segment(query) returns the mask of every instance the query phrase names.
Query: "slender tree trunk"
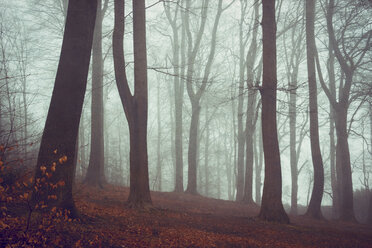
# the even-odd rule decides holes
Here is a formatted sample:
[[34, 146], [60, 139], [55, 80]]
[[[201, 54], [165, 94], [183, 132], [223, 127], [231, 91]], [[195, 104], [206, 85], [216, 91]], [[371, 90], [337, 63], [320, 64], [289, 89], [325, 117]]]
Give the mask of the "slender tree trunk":
[[[369, 189], [370, 193], [369, 204], [368, 218], [367, 223], [370, 225], [372, 225], [372, 189]], [[370, 103], [370, 108], [369, 112], [370, 120], [370, 144], [372, 150], [372, 103]], [[371, 153], [371, 160], [372, 158], [372, 151]]]
[[237, 163], [237, 171], [236, 186], [237, 190], [236, 197], [236, 201], [242, 201], [244, 194], [244, 151], [246, 138], [244, 134], [244, 130], [243, 117], [244, 113], [243, 109], [244, 101], [244, 82], [245, 68], [246, 70], [245, 63], [245, 45], [243, 39], [243, 26], [245, 14], [244, 4], [241, 0], [241, 10], [239, 26], [239, 82], [238, 99], [237, 120], [238, 132], [237, 136], [238, 144], [237, 156], [238, 154]]
[[[339, 217], [339, 192], [337, 188], [336, 171], [336, 153], [335, 130], [335, 125], [334, 123], [335, 117], [334, 109], [331, 103], [330, 105], [330, 156], [330, 169], [331, 177], [332, 199], [332, 210], [334, 219]], [[332, 43], [329, 39], [329, 53], [328, 51], [329, 56], [328, 65], [329, 85], [329, 89], [332, 96], [336, 100], [336, 90], [334, 62], [334, 58]]]
[[321, 203], [323, 195], [324, 185], [324, 171], [322, 158], [320, 149], [319, 140], [318, 112], [317, 97], [317, 91], [315, 67], [315, 49], [316, 51], [315, 42], [314, 26], [315, 8], [315, 0], [306, 0], [306, 33], [307, 55], [308, 85], [309, 83], [309, 99], [310, 121], [310, 137], [312, 158], [314, 173], [314, 178], [313, 189], [309, 205], [306, 214], [311, 217], [319, 219], [323, 218], [321, 211]]
[[[225, 160], [225, 166], [227, 185], [227, 189], [228, 199], [231, 200], [233, 199], [232, 188], [232, 175], [231, 170], [234, 164], [232, 160], [233, 154], [233, 145], [232, 145], [229, 147], [228, 144], [228, 137], [225, 133], [224, 138], [224, 142]], [[230, 147], [230, 150], [228, 154], [228, 151]], [[234, 138], [232, 140], [234, 143]]]
[[276, 40], [275, 2], [275, 0], [267, 0], [262, 2], [263, 10], [262, 26], [263, 32], [263, 84], [261, 89], [262, 109], [262, 124], [263, 146], [265, 162], [265, 175], [262, 201], [259, 218], [263, 220], [284, 223], [289, 223], [289, 219], [283, 208], [282, 201], [282, 182], [280, 158], [276, 119], [276, 97], [277, 85]]
[[[207, 61], [204, 70], [202, 81], [196, 91], [194, 91], [195, 82], [193, 82], [194, 64], [196, 60], [196, 56], [199, 49], [201, 40], [203, 35], [206, 22], [209, 2], [209, 0], [206, 0], [203, 4], [200, 26], [195, 40], [195, 44], [191, 44], [193, 40], [189, 24], [189, 15], [187, 11], [184, 18], [186, 31], [188, 38], [188, 54], [187, 85], [187, 92], [191, 101], [192, 109], [191, 123], [190, 127], [188, 161], [189, 165], [188, 176], [188, 184], [186, 192], [192, 194], [197, 194], [197, 157], [198, 151], [197, 147], [198, 139], [198, 129], [200, 114], [200, 101], [206, 89], [215, 55], [216, 49], [217, 31], [220, 18], [223, 11], [222, 6], [222, 0], [219, 0], [217, 13], [213, 25], [210, 49]], [[190, 1], [187, 1], [186, 7], [190, 9]]]
[[157, 190], [160, 191], [162, 190], [162, 165], [161, 160], [162, 162], [161, 153], [161, 141], [162, 137], [161, 128], [161, 123], [160, 104], [160, 84], [158, 84], [157, 91], [157, 126], [158, 130], [157, 145], [157, 178], [156, 176], [157, 184]]
[[[179, 6], [177, 5], [173, 19], [171, 13], [169, 6], [164, 1], [164, 6], [166, 15], [169, 22], [172, 28], [173, 40], [172, 47], [173, 45], [173, 63], [174, 85], [174, 102], [175, 106], [174, 110], [175, 122], [174, 145], [175, 149], [175, 192], [184, 192], [183, 183], [183, 144], [182, 140], [183, 126], [183, 108], [184, 86], [185, 62], [185, 38], [186, 40], [185, 28], [186, 27], [182, 26], [181, 43], [181, 47], [180, 45], [178, 29], [177, 17], [179, 10], [178, 11]], [[181, 59], [179, 58], [181, 53]]]
[[[33, 193], [33, 202], [38, 203], [42, 201], [50, 207], [55, 206], [63, 208], [71, 211], [72, 216], [76, 216], [77, 212], [74, 203], [72, 193], [72, 186], [75, 168], [74, 163], [77, 136], [86, 87], [93, 37], [95, 20], [97, 8], [97, 1], [82, 0], [80, 1], [71, 1], [68, 8], [67, 17], [61, 53], [53, 93], [42, 138], [35, 173], [35, 188], [38, 188]], [[51, 195], [56, 195], [57, 199], [48, 198]], [[53, 189], [52, 185], [50, 184], [59, 186]]]
[[205, 174], [205, 195], [208, 196], [209, 196], [209, 167], [208, 169], [209, 163], [209, 147], [210, 131], [208, 117], [208, 103], [206, 104], [205, 113], [205, 123], [206, 127], [205, 146], [204, 164]]
[[130, 191], [127, 203], [129, 207], [142, 208], [152, 204], [149, 187], [148, 164], [147, 141], [147, 125], [148, 103], [147, 70], [146, 35], [145, 0], [132, 0], [133, 12], [133, 37], [134, 59], [134, 95], [131, 94], [126, 75], [124, 55], [123, 45], [124, 25], [125, 21], [124, 12], [124, 0], [115, 0], [115, 21], [113, 37], [113, 47], [115, 74], [118, 89], [126, 117], [128, 121], [130, 137]]
[[[220, 159], [221, 153], [220, 155], [221, 148], [220, 150], [220, 145], [218, 142], [217, 149], [218, 147], [217, 154], [217, 199], [220, 199], [221, 197], [221, 168], [222, 170], [220, 162], [221, 158]], [[219, 137], [221, 137], [221, 134], [219, 133], [220, 134]]]
[[261, 204], [261, 190], [262, 184], [261, 179], [261, 175], [263, 163], [263, 153], [262, 134], [261, 130], [260, 128], [258, 133], [256, 133], [256, 142], [258, 139], [258, 155], [257, 153], [258, 158], [258, 162], [256, 163], [255, 176], [256, 197], [256, 204]]
[[297, 162], [296, 139], [296, 122], [297, 116], [296, 111], [297, 103], [296, 105], [297, 97], [297, 93], [295, 89], [297, 86], [297, 82], [292, 80], [291, 84], [290, 101], [289, 105], [289, 109], [290, 141], [290, 154], [291, 176], [291, 208], [290, 213], [297, 216], [298, 206], [297, 208], [298, 186], [298, 173]]
[[102, 45], [102, 12], [101, 8], [102, 4], [102, 0], [98, 0], [97, 13], [94, 33], [92, 57], [92, 82], [91, 127], [90, 158], [86, 176], [84, 180], [86, 184], [103, 187], [105, 182], [104, 167], [104, 130], [103, 126], [104, 124], [103, 101], [103, 68]]
[[257, 0], [254, 6], [254, 11], [255, 15], [252, 35], [252, 39], [247, 55], [246, 64], [247, 74], [247, 78], [246, 82], [248, 90], [248, 98], [246, 116], [246, 127], [245, 131], [246, 139], [246, 157], [245, 180], [243, 201], [249, 204], [254, 203], [252, 194], [253, 192], [253, 164], [254, 160], [253, 147], [254, 145], [253, 140], [256, 124], [256, 105], [257, 91], [253, 89], [254, 83], [254, 67], [256, 59], [257, 51], [257, 39], [259, 24], [259, 5]]

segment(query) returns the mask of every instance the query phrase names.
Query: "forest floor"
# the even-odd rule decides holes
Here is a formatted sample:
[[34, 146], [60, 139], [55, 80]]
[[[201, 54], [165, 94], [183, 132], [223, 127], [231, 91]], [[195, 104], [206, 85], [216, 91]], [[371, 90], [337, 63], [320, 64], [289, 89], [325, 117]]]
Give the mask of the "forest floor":
[[25, 233], [28, 215], [21, 203], [8, 207], [9, 216], [0, 218], [0, 247], [128, 247], [297, 247], [354, 247], [372, 247], [372, 228], [360, 224], [331, 221], [316, 221], [300, 216], [290, 216], [291, 224], [286, 225], [264, 222], [255, 218], [260, 210], [257, 206], [246, 205], [233, 202], [177, 193], [151, 192], [153, 207], [142, 210], [127, 209], [125, 203], [130, 189], [123, 187], [106, 185], [104, 189], [92, 188], [78, 184], [75, 195], [76, 205], [82, 216], [80, 220], [72, 220], [62, 213], [54, 210], [45, 216], [38, 213], [32, 214], [29, 222], [30, 226]]

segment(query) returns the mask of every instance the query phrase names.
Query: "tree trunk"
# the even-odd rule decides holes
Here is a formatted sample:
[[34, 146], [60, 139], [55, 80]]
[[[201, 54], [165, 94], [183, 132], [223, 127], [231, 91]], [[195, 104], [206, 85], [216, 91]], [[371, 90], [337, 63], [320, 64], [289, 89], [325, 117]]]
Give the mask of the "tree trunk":
[[314, 178], [313, 189], [309, 205], [306, 214], [312, 218], [321, 219], [323, 218], [321, 211], [321, 205], [324, 187], [324, 171], [322, 158], [320, 149], [319, 140], [318, 112], [317, 97], [317, 91], [315, 67], [315, 49], [316, 51], [315, 42], [314, 26], [315, 8], [315, 0], [306, 0], [306, 34], [307, 56], [308, 83], [309, 85], [309, 99], [310, 121], [310, 134], [311, 150], [314, 173]]
[[244, 151], [246, 138], [244, 134], [244, 130], [243, 117], [244, 113], [243, 109], [244, 101], [244, 82], [245, 68], [246, 70], [245, 63], [245, 45], [243, 39], [243, 26], [245, 15], [245, 8], [243, 2], [241, 1], [242, 6], [241, 7], [240, 19], [239, 26], [239, 79], [238, 102], [237, 116], [238, 132], [237, 136], [238, 144], [237, 172], [236, 185], [237, 190], [236, 197], [236, 201], [242, 201], [244, 194]]
[[[72, 186], [75, 168], [74, 167], [75, 149], [87, 80], [97, 7], [97, 1], [81, 0], [79, 1], [70, 1], [68, 9], [67, 17], [61, 53], [51, 101], [43, 134], [40, 147], [35, 173], [35, 188], [38, 188], [33, 193], [33, 202], [40, 205], [42, 202], [50, 207], [55, 206], [69, 210], [73, 216], [77, 214], [72, 195]], [[55, 195], [57, 199], [48, 198], [50, 195]], [[59, 186], [54, 190], [51, 184]]]
[[[330, 169], [331, 177], [332, 199], [332, 213], [334, 218], [339, 218], [339, 192], [337, 188], [336, 171], [336, 157], [335, 126], [334, 122], [335, 118], [334, 107], [330, 104], [330, 143]], [[329, 56], [328, 65], [329, 85], [329, 89], [331, 94], [334, 99], [336, 99], [336, 90], [334, 62], [334, 58], [332, 43], [329, 39], [329, 50], [328, 52]]]
[[275, 10], [275, 0], [267, 0], [262, 2], [263, 10], [262, 26], [263, 32], [263, 84], [261, 89], [262, 109], [262, 124], [263, 144], [265, 163], [265, 175], [262, 201], [259, 218], [263, 220], [284, 223], [289, 223], [289, 219], [283, 208], [282, 201], [282, 182], [280, 157], [277, 130], [276, 117], [276, 92], [277, 88], [276, 57], [276, 33]]
[[[335, 55], [345, 76], [345, 83], [340, 83], [339, 92], [339, 98], [338, 103], [323, 82], [322, 86], [335, 111], [335, 125], [337, 137], [336, 154], [336, 161], [337, 183], [339, 192], [340, 212], [340, 219], [347, 221], [355, 221], [353, 202], [353, 191], [351, 167], [349, 146], [348, 143], [347, 120], [347, 115], [349, 104], [349, 100], [350, 92], [353, 80], [353, 76], [356, 69], [362, 60], [368, 49], [369, 44], [367, 40], [368, 45], [364, 48], [356, 60], [355, 53], [352, 55], [347, 53], [344, 48], [342, 53], [337, 42], [333, 26], [333, 17], [335, 9], [334, 0], [329, 0], [326, 19], [327, 23], [327, 29], [330, 41]], [[341, 75], [341, 80], [344, 78]], [[317, 64], [320, 68], [318, 61]]]
[[129, 207], [142, 208], [152, 204], [149, 187], [148, 164], [147, 141], [147, 116], [148, 108], [147, 75], [146, 31], [145, 4], [145, 0], [133, 0], [132, 4], [133, 8], [133, 37], [134, 59], [134, 95], [131, 94], [126, 75], [123, 45], [124, 25], [125, 21], [124, 12], [124, 0], [115, 0], [115, 21], [113, 37], [113, 49], [115, 73], [116, 80], [119, 93], [129, 126], [130, 140], [130, 191], [127, 203]]
[[254, 159], [253, 148], [254, 144], [253, 140], [256, 124], [256, 105], [257, 91], [253, 88], [254, 84], [254, 67], [256, 59], [257, 51], [257, 39], [259, 24], [259, 5], [257, 0], [254, 6], [254, 11], [255, 15], [252, 35], [252, 39], [247, 55], [246, 64], [247, 74], [247, 78], [246, 82], [248, 90], [248, 98], [246, 116], [246, 128], [245, 132], [246, 138], [246, 155], [245, 182], [243, 200], [243, 202], [250, 204], [254, 203], [252, 195], [253, 187], [253, 167]]
[[197, 194], [197, 154], [198, 134], [199, 124], [200, 110], [199, 101], [195, 102], [192, 102], [192, 112], [190, 128], [189, 141], [188, 162], [189, 166], [188, 173], [188, 183], [186, 191], [186, 193], [195, 194]]
[[206, 127], [205, 146], [204, 162], [205, 176], [205, 194], [208, 198], [209, 194], [209, 167], [208, 169], [209, 163], [209, 147], [210, 131], [208, 117], [208, 103], [206, 103], [205, 114], [205, 123]]
[[[370, 190], [369, 207], [368, 214], [368, 218], [367, 223], [370, 225], [372, 225], [372, 189], [368, 189]], [[370, 103], [370, 108], [369, 112], [370, 118], [370, 144], [372, 148], [372, 103]], [[371, 154], [372, 156], [372, 153]]]
[[104, 124], [103, 101], [103, 69], [102, 46], [102, 12], [101, 8], [102, 4], [102, 0], [98, 0], [96, 20], [94, 34], [92, 53], [92, 82], [91, 125], [91, 131], [90, 154], [89, 163], [86, 176], [84, 182], [93, 186], [99, 186], [102, 188], [105, 182], [104, 167], [104, 130], [103, 126]]
[[156, 175], [157, 188], [156, 186], [157, 191], [161, 191], [162, 189], [162, 169], [161, 146], [161, 142], [162, 137], [161, 128], [161, 123], [160, 104], [160, 84], [158, 84], [157, 91], [157, 127], [158, 131], [157, 144], [157, 164]]
[[[256, 139], [255, 137], [256, 143], [258, 140], [258, 147], [257, 157], [258, 162], [256, 163], [255, 172], [255, 188], [256, 192], [255, 196], [256, 200], [256, 204], [260, 205], [261, 203], [261, 186], [262, 188], [261, 176], [263, 161], [263, 148], [262, 139], [261, 130], [260, 128], [258, 133], [256, 133]], [[255, 149], [256, 150], [257, 152], [257, 149]]]
[[353, 205], [353, 196], [352, 177], [350, 161], [350, 154], [348, 142], [347, 123], [347, 107], [343, 104], [339, 103], [338, 107], [335, 110], [335, 124], [337, 137], [336, 156], [336, 167], [338, 166], [340, 169], [340, 176], [337, 176], [339, 181], [339, 186], [341, 191], [340, 200], [340, 219], [348, 221], [355, 221]]
[[[181, 48], [179, 44], [179, 39], [177, 19], [178, 10], [179, 6], [177, 4], [174, 17], [172, 19], [170, 8], [165, 1], [164, 6], [166, 15], [169, 22], [172, 28], [173, 40], [172, 44], [173, 48], [173, 62], [174, 86], [174, 102], [175, 106], [174, 110], [175, 122], [174, 145], [175, 149], [175, 192], [184, 192], [183, 183], [183, 144], [182, 140], [183, 126], [183, 108], [184, 86], [185, 62], [185, 38], [186, 40], [185, 27], [182, 25]], [[181, 64], [180, 61], [180, 52], [181, 54]]]
[[296, 105], [297, 97], [297, 92], [295, 89], [297, 86], [297, 82], [292, 80], [291, 85], [289, 110], [290, 140], [290, 155], [291, 177], [291, 208], [290, 213], [297, 216], [298, 206], [297, 208], [298, 188], [298, 174], [297, 162], [296, 139], [296, 122], [297, 116], [296, 111], [297, 103]]

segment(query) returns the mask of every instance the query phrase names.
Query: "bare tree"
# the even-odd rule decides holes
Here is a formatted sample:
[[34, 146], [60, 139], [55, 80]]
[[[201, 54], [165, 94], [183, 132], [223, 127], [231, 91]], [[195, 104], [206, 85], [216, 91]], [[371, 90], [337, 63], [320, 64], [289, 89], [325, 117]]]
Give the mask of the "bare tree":
[[[348, 142], [348, 134], [347, 119], [350, 102], [350, 93], [353, 81], [353, 77], [356, 70], [365, 63], [364, 58], [370, 50], [370, 42], [372, 35], [371, 31], [359, 34], [354, 33], [359, 30], [352, 25], [356, 23], [361, 13], [360, 8], [357, 3], [345, 1], [345, 9], [349, 10], [344, 13], [346, 22], [340, 26], [341, 39], [337, 39], [333, 24], [333, 18], [336, 8], [334, 0], [330, 0], [328, 5], [326, 18], [328, 35], [335, 55], [343, 73], [344, 78], [342, 77], [338, 90], [339, 96], [337, 100], [326, 85], [320, 73], [321, 69], [320, 63], [317, 56], [317, 67], [322, 88], [326, 94], [328, 99], [331, 104], [334, 111], [336, 135], [337, 135], [336, 158], [337, 183], [338, 187], [340, 203], [340, 218], [343, 220], [355, 220], [353, 206], [353, 191], [352, 176], [350, 158], [350, 152]], [[348, 39], [354, 36], [354, 40]], [[348, 43], [352, 40], [352, 44]]]
[[130, 192], [128, 202], [129, 207], [141, 208], [152, 204], [149, 187], [148, 164], [147, 141], [147, 126], [148, 104], [147, 67], [146, 36], [145, 0], [132, 0], [133, 10], [133, 34], [134, 56], [134, 94], [131, 93], [126, 75], [124, 53], [123, 42], [125, 18], [125, 8], [124, 0], [115, 0], [115, 20], [113, 38], [113, 49], [115, 73], [116, 81], [119, 93], [126, 117], [128, 122], [130, 135]]
[[101, 188], [105, 182], [104, 167], [104, 149], [104, 115], [103, 92], [103, 66], [102, 43], [102, 23], [105, 12], [107, 8], [108, 0], [105, 0], [104, 6], [102, 10], [102, 0], [98, 0], [97, 14], [95, 26], [93, 43], [92, 54], [92, 88], [91, 121], [91, 139], [90, 146], [91, 144], [89, 163], [85, 180], [85, 182], [91, 185], [99, 185]]
[[[222, 12], [228, 7], [222, 8], [222, 0], [219, 0], [217, 10], [212, 29], [211, 46], [204, 72], [200, 85], [195, 85], [195, 80], [193, 77], [196, 57], [199, 50], [206, 23], [209, 3], [209, 0], [204, 0], [202, 5], [200, 25], [195, 38], [195, 42], [193, 44], [193, 38], [190, 26], [190, 15], [188, 10], [184, 16], [184, 23], [186, 30], [188, 45], [188, 59], [187, 63], [188, 65], [186, 77], [186, 86], [188, 95], [191, 103], [192, 109], [189, 139], [188, 164], [189, 164], [188, 173], [188, 183], [186, 192], [192, 194], [197, 194], [197, 153], [198, 135], [200, 112], [200, 101], [207, 87], [212, 66], [215, 54], [217, 37], [217, 29]], [[186, 9], [189, 10], [191, 7], [191, 1], [186, 1]]]
[[168, 22], [171, 24], [172, 32], [173, 59], [172, 61], [174, 77], [174, 96], [175, 106], [174, 110], [175, 122], [175, 133], [174, 137], [175, 147], [175, 192], [183, 192], [183, 149], [182, 134], [183, 124], [182, 120], [183, 112], [184, 84], [185, 64], [185, 28], [186, 27], [182, 26], [181, 42], [181, 48], [180, 46], [179, 33], [178, 16], [180, 12], [179, 9], [180, 4], [176, 4], [176, 6], [173, 17], [170, 10], [170, 3], [165, 1], [164, 2], [164, 8]]
[[309, 87], [309, 100], [310, 122], [310, 137], [312, 158], [314, 173], [314, 177], [313, 188], [311, 198], [306, 215], [319, 219], [323, 218], [321, 211], [321, 203], [323, 195], [324, 185], [324, 173], [323, 162], [320, 149], [319, 138], [318, 109], [315, 64], [315, 55], [316, 51], [314, 30], [315, 12], [315, 0], [306, 0], [306, 36], [307, 58], [308, 83]]
[[277, 80], [276, 45], [276, 32], [275, 9], [275, 0], [267, 0], [262, 1], [263, 13], [262, 23], [263, 35], [263, 84], [260, 90], [262, 102], [262, 126], [263, 144], [265, 163], [265, 175], [263, 192], [261, 209], [258, 217], [263, 220], [285, 223], [289, 223], [289, 219], [283, 208], [281, 197], [282, 197], [282, 182], [280, 156], [277, 131], [276, 118], [276, 102]]
[[[87, 80], [93, 37], [94, 28], [97, 5], [97, 1], [84, 0], [79, 1], [71, 1], [68, 8], [63, 43], [53, 93], [42, 138], [37, 162], [35, 170], [35, 189], [33, 193], [33, 201], [36, 203], [44, 202], [48, 207], [57, 206], [71, 211], [72, 216], [76, 216], [77, 212], [74, 203], [72, 193], [72, 189], [75, 167], [74, 168], [75, 149]], [[50, 199], [49, 195], [57, 196]]]

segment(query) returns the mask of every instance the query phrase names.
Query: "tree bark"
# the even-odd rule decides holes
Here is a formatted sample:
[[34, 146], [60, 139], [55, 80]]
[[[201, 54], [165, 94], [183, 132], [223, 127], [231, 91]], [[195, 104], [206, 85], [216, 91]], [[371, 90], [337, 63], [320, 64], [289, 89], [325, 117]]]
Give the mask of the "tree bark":
[[289, 219], [283, 208], [281, 197], [282, 197], [282, 182], [280, 157], [277, 130], [276, 117], [276, 95], [277, 85], [276, 40], [275, 2], [275, 0], [267, 0], [262, 1], [263, 11], [262, 25], [263, 33], [263, 84], [261, 89], [262, 109], [262, 126], [263, 144], [265, 163], [265, 175], [263, 192], [261, 209], [258, 217], [263, 220], [284, 223], [289, 223]]
[[257, 39], [259, 24], [259, 5], [257, 0], [254, 5], [254, 20], [252, 36], [252, 40], [250, 46], [248, 50], [246, 62], [247, 76], [246, 85], [247, 83], [248, 95], [246, 117], [246, 127], [245, 131], [246, 137], [246, 164], [245, 173], [243, 202], [250, 204], [254, 204], [253, 197], [253, 167], [254, 159], [253, 148], [254, 144], [253, 139], [256, 126], [256, 105], [257, 91], [253, 88], [254, 84], [254, 67], [257, 55]]
[[152, 204], [149, 187], [148, 164], [147, 141], [147, 121], [148, 103], [147, 80], [147, 64], [146, 41], [146, 31], [145, 0], [133, 0], [132, 4], [133, 8], [133, 36], [134, 58], [134, 95], [131, 94], [126, 75], [123, 45], [124, 25], [125, 21], [124, 12], [124, 0], [115, 0], [115, 20], [113, 38], [113, 49], [115, 73], [116, 80], [119, 93], [126, 117], [128, 121], [130, 136], [130, 191], [127, 203], [129, 207], [138, 208], [142, 208]]
[[161, 122], [160, 103], [160, 84], [158, 84], [157, 91], [157, 127], [158, 131], [157, 136], [157, 155], [156, 180], [157, 184], [156, 182], [157, 188], [156, 186], [157, 191], [161, 191], [162, 189], [162, 166], [161, 147], [162, 137], [161, 126]]
[[188, 182], [186, 192], [190, 194], [197, 194], [197, 164], [198, 136], [199, 124], [200, 112], [201, 106], [200, 108], [199, 103], [198, 101], [196, 102], [192, 102], [192, 111], [190, 128], [189, 135], [189, 140], [188, 163], [189, 167], [188, 172]]
[[208, 198], [209, 194], [209, 148], [210, 142], [209, 144], [210, 136], [210, 130], [208, 118], [208, 103], [206, 103], [205, 110], [205, 122], [206, 128], [205, 126], [206, 132], [205, 141], [204, 160], [205, 178], [205, 194]]
[[236, 196], [236, 201], [242, 201], [244, 194], [244, 171], [245, 173], [244, 164], [244, 151], [246, 139], [245, 135], [243, 119], [244, 113], [243, 109], [244, 101], [244, 87], [245, 63], [245, 44], [243, 36], [243, 25], [245, 16], [246, 2], [240, 1], [241, 5], [240, 11], [239, 34], [239, 84], [238, 97], [237, 120], [237, 126], [238, 130], [237, 137], [237, 143], [238, 147], [237, 152], [237, 168], [236, 189], [237, 189]]
[[317, 91], [315, 67], [315, 52], [316, 48], [315, 43], [314, 24], [315, 14], [315, 0], [306, 0], [306, 35], [307, 57], [308, 82], [309, 88], [309, 100], [310, 122], [310, 136], [311, 150], [314, 174], [314, 178], [313, 189], [309, 205], [306, 214], [312, 218], [321, 219], [323, 218], [321, 211], [321, 203], [323, 195], [324, 185], [324, 173], [323, 162], [320, 149], [319, 140], [318, 110], [317, 97]]
[[258, 150], [256, 145], [256, 147], [255, 148], [257, 157], [257, 161], [255, 169], [255, 194], [256, 204], [260, 205], [261, 203], [261, 190], [262, 184], [261, 179], [261, 175], [263, 163], [263, 148], [261, 130], [260, 128], [257, 134], [256, 132], [256, 136], [255, 139], [258, 146]]
[[[217, 31], [220, 18], [223, 11], [222, 6], [222, 0], [219, 0], [217, 12], [212, 29], [211, 46], [205, 68], [204, 69], [204, 74], [201, 83], [196, 91], [194, 91], [194, 86], [195, 82], [193, 82], [194, 66], [197, 53], [200, 47], [200, 43], [204, 32], [206, 22], [209, 0], [206, 0], [203, 4], [201, 12], [202, 15], [199, 29], [194, 44], [192, 42], [192, 36], [190, 26], [189, 15], [188, 10], [185, 15], [184, 22], [187, 35], [188, 45], [188, 66], [186, 80], [187, 92], [191, 102], [192, 108], [192, 112], [190, 128], [188, 160], [189, 165], [188, 176], [188, 183], [186, 192], [192, 194], [197, 194], [197, 148], [199, 127], [200, 109], [200, 101], [206, 89], [215, 55], [217, 36]], [[190, 1], [187, 1], [186, 8], [190, 10]]]
[[[61, 53], [51, 101], [42, 138], [35, 173], [35, 189], [33, 193], [33, 202], [39, 204], [46, 204], [48, 208], [55, 206], [69, 210], [73, 216], [77, 214], [72, 194], [72, 186], [75, 168], [74, 167], [75, 149], [87, 80], [97, 7], [97, 1], [81, 0], [79, 1], [70, 1], [68, 9], [65, 29]], [[50, 195], [56, 195], [56, 199], [48, 198]], [[50, 184], [58, 186], [55, 190]]]
[[[334, 125], [335, 118], [334, 107], [330, 103], [330, 156], [330, 170], [331, 176], [332, 200], [332, 210], [334, 219], [339, 217], [339, 191], [337, 187], [336, 166], [336, 153], [335, 130], [335, 123]], [[335, 56], [334, 58], [332, 43], [329, 38], [329, 49], [328, 53], [329, 55], [328, 64], [329, 88], [331, 96], [336, 100], [336, 90], [335, 73], [334, 62]]]
[[[370, 190], [369, 207], [368, 214], [368, 218], [367, 223], [372, 226], [372, 189], [368, 189]], [[369, 112], [370, 120], [370, 144], [372, 148], [372, 103], [370, 103], [370, 108]], [[372, 151], [371, 154], [372, 156]]]
[[[175, 11], [175, 13], [172, 19], [171, 13], [169, 7], [165, 1], [164, 3], [164, 7], [167, 18], [172, 28], [173, 40], [172, 44], [173, 48], [173, 63], [174, 85], [174, 100], [175, 106], [174, 110], [175, 122], [175, 133], [174, 137], [175, 155], [175, 192], [184, 192], [183, 181], [183, 140], [182, 136], [183, 130], [183, 106], [184, 90], [185, 58], [185, 38], [186, 40], [185, 28], [186, 27], [182, 26], [181, 43], [181, 47], [179, 44], [179, 39], [177, 19], [178, 13], [178, 4]], [[180, 53], [181, 55], [181, 64], [180, 61]]]
[[90, 185], [102, 187], [105, 182], [104, 167], [104, 126], [103, 91], [103, 68], [102, 45], [102, 21], [103, 17], [101, 8], [102, 4], [102, 0], [98, 0], [97, 11], [94, 33], [92, 52], [92, 80], [91, 125], [91, 131], [90, 154], [89, 163], [86, 176], [84, 182]]

